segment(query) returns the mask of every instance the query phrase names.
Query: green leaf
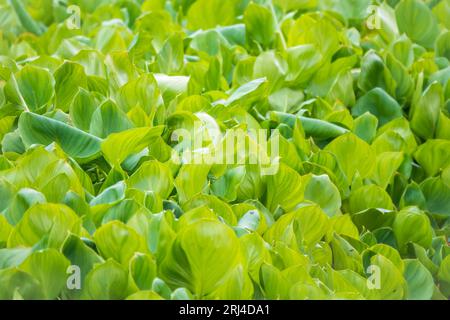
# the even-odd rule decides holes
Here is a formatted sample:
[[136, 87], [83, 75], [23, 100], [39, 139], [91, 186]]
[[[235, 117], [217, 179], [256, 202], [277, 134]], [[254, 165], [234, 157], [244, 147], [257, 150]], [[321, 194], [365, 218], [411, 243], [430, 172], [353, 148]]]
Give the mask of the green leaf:
[[408, 154], [412, 154], [416, 150], [417, 146], [416, 139], [410, 128], [409, 122], [404, 118], [400, 118], [393, 120], [378, 130], [378, 133], [376, 138], [372, 144], [372, 147], [376, 152], [378, 154], [385, 152], [397, 152], [402, 151]]
[[[280, 54], [272, 51], [268, 51], [260, 54], [254, 62], [251, 78], [258, 79], [266, 78], [268, 82], [268, 87], [271, 93], [272, 92], [280, 88], [283, 84], [287, 69], [286, 63]], [[302, 93], [298, 91], [289, 90], [289, 88], [284, 88], [275, 96], [284, 97], [283, 101], [274, 101], [274, 97], [268, 102], [281, 104], [286, 103], [290, 103], [294, 104], [294, 101], [301, 101], [303, 97]], [[298, 94], [294, 97], [292, 91]]]
[[24, 188], [18, 191], [15, 195], [9, 207], [6, 211], [5, 215], [9, 222], [13, 225], [19, 223], [27, 209], [38, 203], [45, 203], [46, 199], [43, 194], [33, 189]]
[[425, 202], [426, 202], [425, 198], [420, 188], [420, 186], [413, 182], [405, 188], [405, 189], [400, 200], [399, 207], [402, 208], [409, 206], [416, 206], [420, 208], [425, 208], [426, 206]]
[[287, 88], [283, 88], [271, 94], [268, 98], [272, 108], [276, 111], [284, 112], [288, 112], [296, 109], [301, 102], [303, 101], [304, 95], [301, 91], [297, 91]]
[[136, 253], [130, 261], [130, 272], [137, 286], [142, 290], [150, 290], [152, 287], [152, 283], [156, 276], [157, 272], [157, 267], [155, 262], [149, 254]]
[[[343, 236], [347, 236], [356, 239], [358, 239], [359, 235], [358, 229], [357, 228], [353, 221], [351, 216], [346, 214], [347, 215], [337, 215], [331, 218], [330, 221], [331, 227], [329, 231], [335, 232], [340, 235]], [[328, 236], [331, 238], [332, 234]]]
[[288, 292], [288, 283], [283, 277], [280, 271], [275, 267], [269, 264], [262, 264], [260, 271], [260, 278], [261, 286], [265, 295], [270, 299], [275, 299], [273, 300], [282, 299], [286, 299]]
[[54, 85], [55, 81], [52, 75], [47, 70], [30, 65], [27, 65], [15, 74], [11, 76], [5, 87], [5, 95], [10, 101], [23, 107], [32, 112], [40, 112], [44, 111], [54, 94]]
[[27, 273], [19, 270], [15, 268], [6, 269], [0, 270], [0, 280], [2, 284], [2, 289], [0, 292], [0, 300], [10, 300], [14, 299], [18, 294], [22, 299], [31, 300], [41, 300], [45, 298], [43, 291], [38, 281], [33, 277]]
[[192, 30], [197, 29], [208, 29], [213, 28], [217, 26], [224, 26], [233, 24], [235, 20], [235, 5], [233, 0], [229, 1], [213, 0], [197, 0], [194, 4], [190, 6], [187, 14], [188, 28]]
[[328, 216], [331, 217], [338, 214], [341, 206], [341, 199], [339, 191], [336, 186], [332, 183], [327, 175], [321, 175], [319, 176], [312, 176], [307, 185], [305, 191], [305, 199], [317, 203]]
[[425, 199], [425, 204], [428, 211], [439, 215], [450, 216], [450, 192], [450, 186], [442, 176], [438, 178], [429, 178], [423, 182], [420, 186], [423, 196]]
[[245, 170], [245, 174], [242, 181], [240, 183], [237, 190], [237, 199], [241, 201], [248, 199], [260, 199], [264, 191], [265, 185], [265, 179], [261, 175], [261, 169], [256, 165], [246, 165]]
[[[223, 219], [230, 225], [234, 225], [237, 223], [235, 215], [231, 207], [225, 202], [214, 196], [210, 195], [202, 194], [198, 194], [191, 199], [183, 205], [183, 211], [189, 211], [182, 215], [180, 219], [180, 224], [183, 219], [188, 217], [195, 212], [191, 209], [200, 208], [206, 209], [205, 207], [209, 208], [214, 212], [213, 217], [216, 215]], [[208, 208], [205, 213], [203, 209], [202, 214], [206, 213], [209, 217], [211, 212]]]
[[268, 47], [273, 41], [275, 37], [276, 22], [272, 13], [269, 9], [261, 5], [251, 2], [247, 7], [244, 13], [244, 22], [246, 27], [247, 37], [248, 41], [254, 41], [260, 44], [264, 47]]
[[[62, 246], [61, 251], [67, 259], [69, 259], [72, 266], [78, 266], [79, 268], [80, 274], [73, 273], [72, 276], [80, 276], [79, 283], [80, 286], [78, 290], [77, 288], [71, 289], [67, 288], [64, 293], [68, 298], [73, 299], [79, 299], [85, 286], [85, 279], [88, 273], [91, 271], [95, 264], [102, 263], [103, 259], [90, 247], [78, 237], [74, 234], [70, 234], [64, 242]], [[67, 274], [67, 278], [72, 275]], [[77, 284], [75, 280], [73, 284]]]
[[115, 300], [127, 298], [128, 275], [124, 268], [118, 263], [111, 259], [110, 259], [103, 263], [95, 265], [93, 269], [88, 274], [85, 281], [84, 297], [87, 299], [104, 300]]
[[101, 149], [107, 161], [112, 165], [119, 165], [130, 155], [140, 152], [147, 147], [148, 147], [153, 140], [162, 134], [164, 127], [159, 125], [158, 127], [148, 128], [135, 128], [109, 135], [101, 144]]
[[295, 46], [287, 48], [287, 63], [289, 67], [287, 74], [286, 80], [301, 85], [305, 85], [310, 78], [316, 73], [321, 66], [323, 57], [314, 45], [308, 44], [304, 44], [302, 45]]
[[180, 34], [174, 34], [166, 40], [162, 48], [158, 54], [157, 59], [158, 68], [159, 72], [166, 74], [174, 74], [178, 73], [181, 69], [183, 65], [184, 59], [184, 54], [183, 39]]
[[74, 98], [79, 91], [80, 88], [87, 89], [88, 85], [86, 75], [82, 66], [76, 63], [68, 62], [64, 62], [55, 72], [55, 103], [58, 108], [64, 111], [68, 111], [71, 104]]
[[279, 112], [270, 112], [270, 119], [275, 120], [288, 125], [292, 128], [296, 125], [297, 119], [299, 119], [304, 131], [305, 135], [309, 137], [310, 136], [318, 140], [326, 140], [338, 137], [350, 131], [335, 124], [323, 120], [301, 116], [296, 116], [291, 114]]
[[211, 191], [216, 195], [228, 201], [232, 201], [236, 200], [238, 188], [243, 181], [246, 171], [244, 166], [237, 166], [226, 171], [225, 174], [213, 183], [211, 185]]
[[441, 263], [438, 274], [438, 278], [440, 286], [442, 291], [447, 297], [450, 296], [450, 255], [448, 255]]
[[428, 176], [434, 176], [442, 170], [449, 166], [450, 162], [450, 141], [446, 140], [438, 140], [440, 139], [432, 140], [428, 140], [418, 148], [414, 155], [414, 157], [417, 161], [424, 169]]
[[402, 116], [401, 106], [381, 88], [374, 88], [359, 99], [351, 111], [354, 116], [360, 116], [367, 112], [369, 112], [378, 118], [379, 126], [382, 126], [388, 122], [394, 119]]
[[0, 179], [0, 211], [2, 212], [9, 207], [12, 200], [16, 192], [16, 187], [8, 181], [5, 179]]
[[368, 14], [368, 10], [371, 3], [371, 0], [342, 0], [335, 4], [336, 9], [347, 19], [358, 20], [364, 19]]
[[399, 270], [399, 271], [404, 272], [405, 270], [405, 266], [403, 261], [400, 255], [397, 250], [385, 244], [377, 244], [373, 246], [372, 246], [364, 251], [362, 255], [363, 255], [363, 259], [368, 259], [368, 255], [370, 258], [377, 254], [381, 255], [390, 260]]
[[379, 209], [367, 209], [356, 214], [352, 215], [352, 219], [357, 226], [361, 230], [366, 229], [372, 231], [376, 230], [382, 227], [386, 227], [391, 226], [394, 221], [395, 217], [395, 212], [387, 210]]
[[119, 106], [124, 112], [128, 112], [137, 106], [143, 110], [153, 120], [154, 115], [156, 114], [157, 108], [162, 107], [163, 101], [156, 79], [151, 74], [144, 74], [138, 78], [130, 81], [120, 88], [116, 98]]
[[153, 291], [162, 297], [162, 298], [169, 299], [171, 294], [171, 290], [168, 286], [163, 280], [159, 278], [155, 278], [152, 283], [152, 291]]
[[115, 184], [104, 189], [103, 191], [90, 201], [89, 205], [94, 206], [104, 204], [112, 204], [116, 203], [125, 198], [126, 184], [122, 181], [120, 181]]
[[207, 176], [210, 170], [210, 165], [206, 165], [184, 164], [180, 169], [174, 183], [178, 193], [180, 203], [183, 203], [187, 201], [197, 194], [201, 193], [204, 187], [207, 180]]
[[412, 42], [411, 41], [406, 35], [402, 35], [401, 37], [392, 43], [391, 50], [395, 58], [400, 62], [406, 67], [409, 67], [414, 61], [414, 54], [412, 46], [413, 46]]
[[171, 193], [174, 186], [174, 182], [170, 168], [166, 165], [155, 160], [153, 161], [149, 161], [143, 164], [129, 179], [127, 183], [130, 188], [134, 188], [142, 190], [149, 192], [150, 191], [160, 195], [162, 199], [167, 199]]
[[202, 51], [208, 53], [208, 55], [213, 56], [218, 55], [220, 51], [220, 46], [229, 46], [227, 39], [216, 29], [209, 29], [211, 30], [201, 31], [197, 32], [191, 36], [192, 38], [190, 45], [192, 48], [198, 51]]
[[399, 247], [400, 252], [405, 252], [406, 246], [409, 242], [415, 243], [425, 248], [430, 248], [433, 234], [429, 218], [421, 211], [417, 208], [413, 207], [408, 208], [404, 209], [398, 213], [393, 224], [393, 228]]
[[21, 264], [19, 268], [35, 277], [40, 283], [43, 289], [46, 299], [55, 299], [66, 285], [67, 274], [66, 271], [69, 265], [69, 262], [61, 253], [54, 249], [46, 249], [46, 250], [34, 252]]
[[380, 88], [389, 94], [393, 94], [392, 87], [386, 67], [382, 59], [378, 54], [371, 50], [364, 55], [361, 62], [361, 73], [358, 79], [358, 85], [363, 91], [368, 92], [375, 88], [379, 87]]
[[450, 60], [450, 44], [449, 46], [450, 40], [450, 32], [446, 31], [441, 34], [437, 39], [436, 44], [436, 52], [438, 56], [445, 57], [449, 60]]
[[137, 234], [135, 230], [118, 221], [113, 221], [101, 226], [94, 234], [94, 239], [101, 255], [106, 259], [112, 258], [126, 267], [135, 252], [143, 250], [143, 240], [139, 234]]
[[406, 284], [401, 272], [398, 269], [390, 260], [382, 255], [378, 254], [371, 258], [370, 264], [374, 266], [379, 268], [379, 272], [377, 271], [373, 272], [372, 276], [380, 276], [379, 288], [375, 288], [369, 291], [368, 298], [378, 300], [382, 299], [397, 300], [403, 299], [406, 293]]
[[327, 215], [321, 210], [319, 206], [307, 206], [299, 209], [294, 212], [295, 218], [293, 226], [293, 230], [295, 233], [298, 241], [302, 240], [309, 246], [311, 247], [319, 241], [327, 233], [329, 224]]
[[32, 252], [32, 248], [25, 248], [9, 249], [3, 248], [5, 249], [0, 249], [0, 269], [5, 269], [19, 266]]
[[29, 146], [33, 144], [37, 144], [48, 145], [54, 142], [58, 143], [67, 154], [81, 162], [85, 162], [94, 159], [100, 155], [100, 145], [102, 140], [78, 129], [72, 127], [62, 122], [29, 112], [23, 112], [19, 119], [19, 132], [25, 144]]
[[173, 287], [185, 287], [195, 294], [200, 297], [213, 291], [229, 274], [238, 264], [240, 253], [239, 242], [232, 229], [219, 222], [213, 221], [198, 221], [188, 226], [179, 233], [176, 238], [168, 255], [161, 266], [161, 272], [166, 282]]
[[413, 80], [405, 66], [392, 55], [392, 54], [388, 54], [386, 58], [386, 66], [389, 70], [396, 85], [395, 95], [399, 101], [402, 101], [410, 96], [414, 88], [414, 84]]
[[333, 254], [333, 265], [336, 270], [342, 270], [349, 269], [354, 271], [359, 272], [363, 271], [362, 258], [358, 252], [347, 240], [340, 236], [335, 233], [330, 244]]
[[84, 131], [88, 132], [90, 126], [92, 115], [97, 107], [97, 102], [95, 96], [91, 93], [82, 88], [80, 88], [73, 98], [72, 102], [69, 108], [69, 113], [74, 126]]
[[373, 173], [373, 179], [381, 188], [386, 189], [388, 185], [392, 183], [393, 178], [395, 174], [399, 169], [405, 159], [403, 153], [399, 152], [384, 152], [377, 155], [376, 160], [376, 167]]
[[266, 88], [267, 86], [267, 82], [266, 78], [259, 78], [261, 79], [256, 79], [249, 82], [241, 86], [232, 92], [228, 99], [223, 103], [227, 106], [233, 106], [237, 105], [250, 107], [251, 103], [262, 98], [260, 97], [265, 95]]
[[110, 100], [105, 102], [93, 113], [89, 130], [91, 134], [100, 138], [107, 138], [110, 134], [127, 130], [133, 127], [132, 123], [128, 118], [125, 113], [118, 108], [117, 105]]
[[431, 139], [434, 137], [440, 114], [440, 107], [443, 102], [443, 96], [441, 84], [434, 82], [429, 86], [418, 100], [414, 104], [414, 100], [411, 110], [411, 118], [410, 122], [411, 128], [418, 136], [424, 139]]
[[67, 206], [59, 204], [36, 204], [25, 212], [23, 217], [13, 230], [8, 241], [8, 247], [26, 246], [31, 247], [46, 237], [47, 246], [50, 248], [59, 248], [70, 232], [77, 234], [81, 231], [81, 225], [79, 217]]
[[304, 197], [305, 185], [299, 173], [281, 162], [278, 172], [276, 174], [267, 177], [266, 206], [272, 213], [279, 207], [288, 212], [292, 210], [301, 203]]
[[450, 297], [449, 255], [450, 215], [450, 93], [449, 31], [450, 0], [116, 0], [0, 0], [0, 299], [47, 299], [68, 300], [91, 299], [168, 300], [367, 299], [444, 300]]
[[185, 76], [169, 76], [162, 74], [153, 74], [156, 80], [162, 96], [164, 100], [167, 104], [176, 97], [181, 96], [187, 92], [188, 83], [190, 78]]
[[375, 159], [375, 155], [371, 147], [367, 143], [351, 133], [347, 133], [337, 138], [327, 145], [324, 150], [330, 152], [335, 155], [348, 180], [351, 181], [357, 172], [363, 177], [367, 177], [371, 174], [374, 168]]
[[296, 20], [290, 29], [287, 38], [287, 43], [288, 47], [307, 44], [311, 44], [315, 46], [325, 61], [329, 58], [338, 50], [339, 44], [339, 34], [333, 24], [327, 19], [314, 18], [310, 15], [303, 15], [298, 19]]
[[253, 284], [245, 269], [240, 267], [234, 269], [232, 273], [222, 285], [218, 289], [208, 296], [208, 299], [225, 299], [236, 298], [241, 300], [248, 299], [252, 299], [254, 291]]
[[438, 24], [432, 12], [426, 4], [417, 0], [403, 0], [395, 7], [395, 15], [400, 32], [406, 33], [410, 39], [419, 44], [432, 49], [435, 40], [439, 32]]
[[14, 9], [15, 13], [19, 19], [20, 22], [24, 29], [37, 35], [41, 35], [44, 31], [44, 30], [43, 26], [39, 24], [33, 19], [25, 8], [23, 3], [19, 0], [10, 0], [11, 5]]
[[409, 300], [430, 300], [433, 295], [435, 285], [433, 278], [430, 272], [417, 260], [405, 260], [405, 267], [404, 276], [407, 282], [407, 293], [406, 298]]

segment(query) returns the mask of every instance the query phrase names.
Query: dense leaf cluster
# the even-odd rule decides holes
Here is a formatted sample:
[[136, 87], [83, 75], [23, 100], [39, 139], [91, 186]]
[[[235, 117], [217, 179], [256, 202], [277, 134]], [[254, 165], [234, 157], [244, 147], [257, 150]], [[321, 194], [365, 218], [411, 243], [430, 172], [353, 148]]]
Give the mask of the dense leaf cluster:
[[[450, 0], [149, 0], [0, 0], [0, 299], [448, 299], [450, 292], [450, 9]], [[209, 135], [211, 127], [224, 133], [239, 129], [244, 133], [245, 147], [280, 161], [275, 174], [266, 174], [261, 163], [249, 163], [247, 158], [235, 163], [189, 163], [184, 154], [193, 150], [188, 141], [173, 141], [173, 133], [180, 129], [202, 139], [200, 150], [214, 150], [225, 141]], [[264, 129], [264, 144], [250, 132]], [[276, 142], [279, 158], [269, 153]], [[227, 150], [233, 157], [243, 150]]]

